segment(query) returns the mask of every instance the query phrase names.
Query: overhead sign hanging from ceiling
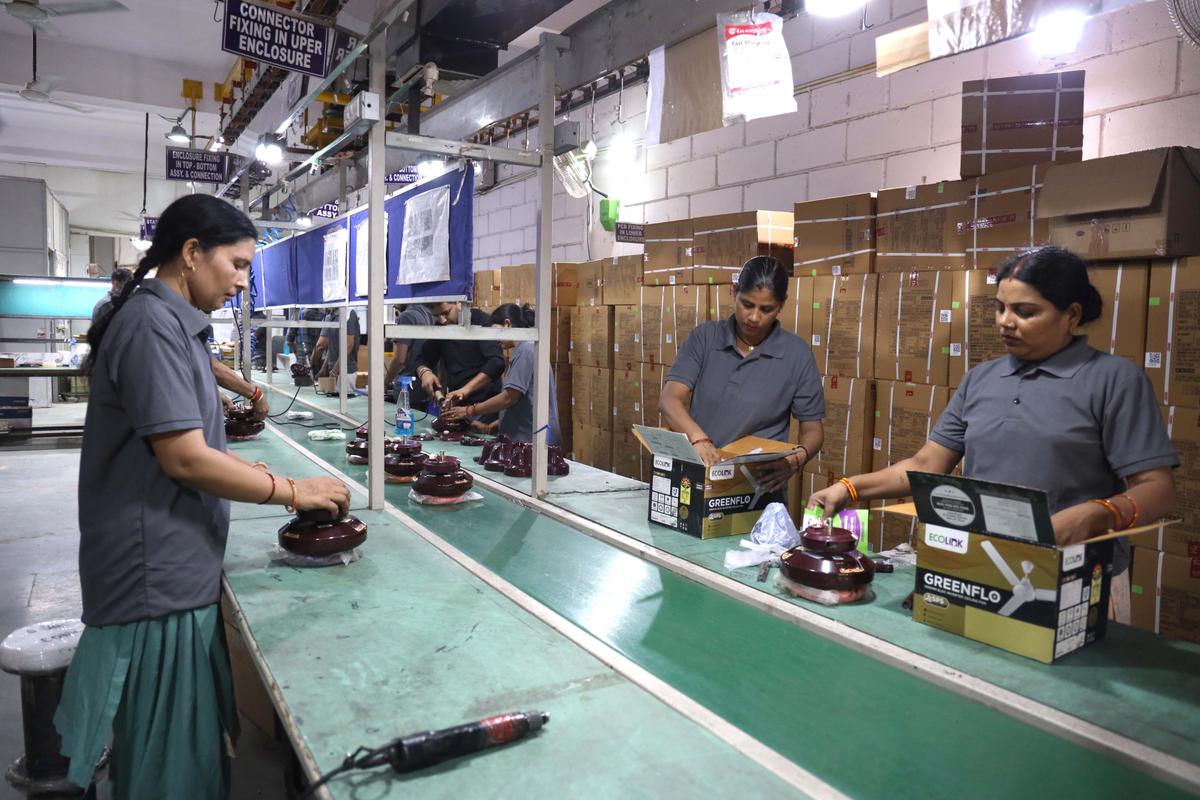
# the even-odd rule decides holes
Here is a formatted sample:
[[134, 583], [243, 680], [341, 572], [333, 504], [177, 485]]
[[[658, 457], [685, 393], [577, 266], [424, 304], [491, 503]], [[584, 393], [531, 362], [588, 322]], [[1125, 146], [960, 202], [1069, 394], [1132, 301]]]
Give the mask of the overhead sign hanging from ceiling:
[[256, 61], [317, 77], [324, 77], [330, 68], [332, 28], [316, 22], [305, 16], [248, 0], [226, 0], [222, 46], [222, 50]]
[[229, 153], [216, 153], [203, 150], [184, 148], [166, 147], [166, 176], [167, 180], [221, 183], [227, 181], [229, 174]]

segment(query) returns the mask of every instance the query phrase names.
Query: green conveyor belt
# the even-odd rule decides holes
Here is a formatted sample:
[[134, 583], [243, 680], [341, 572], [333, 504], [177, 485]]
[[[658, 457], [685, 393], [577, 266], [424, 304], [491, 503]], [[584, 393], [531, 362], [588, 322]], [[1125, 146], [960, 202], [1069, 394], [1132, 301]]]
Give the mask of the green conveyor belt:
[[[802, 629], [487, 492], [483, 502], [454, 509], [420, 507], [407, 501], [405, 487], [388, 487], [389, 500], [436, 533], [575, 624], [775, 750], [854, 797], [960, 796], [969, 778], [971, 796], [1012, 796], [1033, 791], [1071, 797], [1135, 792], [1139, 797], [1174, 796], [1182, 793], [1142, 773]], [[361, 482], [366, 469], [345, 464], [344, 443], [309, 443], [302, 428], [285, 428], [291, 438]], [[633, 503], [621, 494], [593, 497], [600, 519], [619, 516]], [[278, 460], [278, 449], [267, 442], [242, 445], [249, 455]], [[279, 466], [294, 468], [298, 458], [289, 453]]]

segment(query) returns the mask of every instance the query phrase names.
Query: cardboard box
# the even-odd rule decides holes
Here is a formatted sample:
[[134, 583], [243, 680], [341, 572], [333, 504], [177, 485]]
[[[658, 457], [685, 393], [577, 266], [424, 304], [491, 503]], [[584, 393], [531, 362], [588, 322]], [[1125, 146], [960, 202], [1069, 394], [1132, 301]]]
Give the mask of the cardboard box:
[[813, 277], [820, 275], [865, 274], [874, 272], [876, 195], [870, 193], [799, 203], [794, 206], [794, 275]]
[[272, 738], [276, 732], [276, 713], [270, 698], [239, 629], [236, 625], [236, 611], [223, 590], [220, 601], [236, 705], [239, 711], [256, 726]]
[[1132, 625], [1167, 637], [1200, 643], [1200, 557], [1193, 558], [1136, 546], [1133, 550], [1133, 562], [1130, 580], [1130, 608]]
[[1182, 520], [1169, 526], [1160, 526], [1155, 537], [1141, 536], [1135, 543], [1140, 547], [1144, 546], [1194, 559], [1200, 559], [1200, 408], [1164, 407], [1163, 411], [1168, 433], [1179, 457], [1180, 466], [1174, 470], [1176, 489], [1176, 503], [1175, 512]]
[[968, 369], [986, 361], [1006, 355], [995, 318], [996, 274], [988, 270], [970, 270], [953, 274], [954, 287], [951, 305], [951, 331], [948, 367], [948, 386], [957, 387]]
[[666, 370], [662, 365], [650, 364], [635, 364], [632, 369], [613, 372], [613, 416], [611, 428], [617, 435], [631, 434], [633, 425], [660, 427], [660, 397]]
[[576, 421], [573, 428], [573, 452], [575, 461], [606, 471], [611, 471], [611, 462], [612, 432], [606, 429], [580, 423]]
[[796, 448], [788, 443], [753, 437], [744, 437], [718, 450], [725, 460], [707, 469], [683, 434], [640, 426], [634, 430], [647, 451], [653, 453], [648, 520], [703, 539], [749, 533], [771, 497], [750, 481], [740, 467], [745, 466], [753, 476], [759, 463], [791, 453]]
[[578, 263], [560, 262], [553, 265], [553, 277], [551, 295], [552, 305], [558, 307], [565, 307], [577, 305], [579, 286]]
[[[916, 542], [917, 560], [916, 588], [913, 598], [913, 620], [1049, 664], [1104, 637], [1107, 624], [1114, 538], [1120, 533], [1104, 534], [1065, 548], [991, 534], [972, 533], [926, 524]], [[1022, 602], [1015, 591], [1017, 577], [1036, 593]], [[885, 513], [916, 515], [912, 504], [884, 507]]]
[[812, 332], [810, 341], [818, 370], [824, 375], [867, 378], [874, 375], [876, 299], [879, 276], [875, 274], [813, 277]]
[[902, 501], [871, 502], [868, 517], [868, 535], [869, 547], [873, 552], [880, 553], [890, 550], [902, 544], [907, 544], [915, 549], [918, 537], [923, 533], [922, 525], [916, 517], [892, 514], [883, 512], [885, 506], [898, 504]]
[[555, 363], [571, 363], [571, 346], [573, 335], [572, 326], [574, 307], [551, 307], [550, 334], [551, 338], [550, 351], [550, 362]]
[[600, 428], [611, 429], [612, 394], [612, 370], [599, 368], [574, 366], [572, 370], [572, 423]]
[[662, 287], [643, 287], [639, 291], [638, 348], [638, 361], [642, 363], [662, 363], [662, 337], [663, 319], [670, 290]]
[[960, 174], [964, 178], [984, 175], [1037, 162], [1078, 162], [1082, 157], [1084, 93], [1084, 70], [963, 82], [962, 93], [962, 136]]
[[572, 330], [571, 363], [576, 365], [606, 368], [611, 369], [613, 361], [613, 346], [614, 316], [612, 307], [604, 306], [577, 306], [572, 313]]
[[663, 300], [662, 338], [659, 348], [662, 362], [668, 364], [673, 363], [680, 347], [698, 324], [708, 321], [708, 286], [677, 285], [672, 287], [663, 287]]
[[623, 434], [614, 431], [611, 441], [611, 471], [619, 475], [636, 480], [649, 482], [652, 471], [652, 459], [631, 431]]
[[639, 292], [643, 282], [643, 255], [613, 257], [603, 262], [602, 273], [602, 300], [605, 305], [631, 305], [639, 302]]
[[368, 387], [368, 372], [362, 371], [355, 373], [355, 387], [357, 388], [364, 389]]
[[613, 356], [612, 369], [617, 370], [631, 370], [640, 362], [642, 353], [641, 342], [642, 325], [640, 304], [613, 306], [614, 329], [613, 338]]
[[692, 258], [693, 224], [692, 219], [671, 222], [647, 224], [645, 228], [644, 249], [645, 254], [644, 271], [644, 283], [649, 286], [688, 284], [692, 282]]
[[603, 269], [603, 261], [596, 260], [577, 264], [576, 269], [578, 284], [576, 291], [576, 306], [593, 306], [602, 305]]
[[557, 405], [560, 428], [562, 452], [566, 454], [572, 452], [573, 404], [573, 367], [568, 364], [551, 364], [554, 381], [555, 395], [554, 401]]
[[495, 271], [499, 276], [499, 305], [506, 303], [514, 303], [519, 306], [526, 304], [534, 306], [536, 302], [534, 264], [507, 266]]
[[1200, 257], [1151, 262], [1144, 365], [1161, 404], [1200, 408], [1200, 277]]
[[1078, 328], [1078, 332], [1089, 337], [1089, 344], [1095, 349], [1128, 358], [1141, 368], [1144, 363], [1149, 276], [1149, 263], [1144, 261], [1128, 262], [1100, 262], [1089, 267], [1088, 272], [1091, 282], [1097, 289], [1103, 301], [1102, 314], [1098, 320]]
[[1037, 219], [1037, 206], [1043, 181], [1049, 164], [1033, 164], [982, 176], [977, 179], [972, 195], [967, 219], [959, 224], [959, 233], [966, 236], [966, 249], [969, 256], [969, 267], [977, 269], [996, 268], [1005, 260], [1023, 251], [1046, 242], [1049, 236], [1049, 222]]
[[975, 180], [945, 182], [885, 190], [878, 193], [876, 218], [876, 272], [901, 272], [938, 269], [961, 270], [969, 267], [969, 256], [966, 249], [970, 239], [960, 225], [970, 220], [971, 196], [975, 189]]
[[[712, 321], [727, 320], [734, 312], [734, 305], [736, 294], [736, 284], [715, 284], [708, 287], [708, 309], [707, 320]], [[791, 302], [791, 297], [781, 312], [780, 319], [782, 324]]]
[[878, 275], [874, 370], [875, 378], [941, 385], [947, 385], [949, 371], [954, 274], [940, 271], [888, 273]]
[[928, 439], [929, 435], [949, 400], [951, 390], [947, 387], [892, 381], [877, 381], [872, 444], [872, 460], [868, 471], [876, 471], [916, 454]]
[[1038, 218], [1050, 220], [1050, 242], [1070, 249], [1091, 261], [1186, 256], [1200, 253], [1200, 227], [1194, 223], [1200, 208], [1200, 149], [1172, 147], [1089, 160], [1075, 164], [1055, 164], [1047, 171], [1038, 209]]
[[822, 380], [827, 414], [824, 419], [824, 441], [820, 453], [805, 465], [805, 471], [823, 475], [831, 482], [843, 476], [862, 474], [871, 471], [876, 392], [875, 383], [872, 379], [827, 376]]
[[490, 309], [496, 307], [491, 305], [492, 295], [491, 297], [494, 270], [476, 270], [473, 277], [474, 282], [472, 300], [475, 307]]
[[695, 284], [734, 284], [742, 266], [749, 259], [758, 256], [773, 256], [791, 268], [793, 261], [794, 218], [792, 212], [766, 211], [749, 211], [693, 219], [692, 279]]

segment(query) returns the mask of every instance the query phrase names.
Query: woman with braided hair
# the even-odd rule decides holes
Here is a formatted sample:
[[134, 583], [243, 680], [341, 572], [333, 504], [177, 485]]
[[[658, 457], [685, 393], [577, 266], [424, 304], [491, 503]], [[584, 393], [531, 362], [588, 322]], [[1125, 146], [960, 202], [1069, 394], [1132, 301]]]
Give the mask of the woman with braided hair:
[[229, 773], [224, 740], [237, 726], [218, 601], [231, 500], [345, 512], [350, 497], [343, 483], [324, 477], [296, 480], [272, 474], [265, 464], [250, 464], [227, 451], [221, 402], [206, 341], [211, 331], [207, 315], [246, 287], [257, 234], [251, 221], [229, 203], [207, 195], [190, 195], [173, 202], [162, 214], [150, 248], [111, 309], [89, 332], [91, 394], [85, 423], [79, 481], [80, 571], [85, 629], [67, 675], [55, 722], [71, 764], [69, 780], [86, 787], [110, 730], [114, 739], [110, 775], [113, 798], [220, 798], [228, 796]]

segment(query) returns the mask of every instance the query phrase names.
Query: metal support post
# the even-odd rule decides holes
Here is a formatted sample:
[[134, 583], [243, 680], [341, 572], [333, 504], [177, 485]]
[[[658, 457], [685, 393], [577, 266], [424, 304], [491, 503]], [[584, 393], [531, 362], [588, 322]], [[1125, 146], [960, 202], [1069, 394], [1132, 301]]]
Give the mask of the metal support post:
[[[242, 335], [239, 347], [242, 353], [241, 360], [241, 370], [244, 380], [250, 382], [252, 369], [251, 344], [251, 303], [249, 287], [247, 290], [242, 292], [241, 315], [242, 321]], [[249, 169], [241, 174], [241, 192], [242, 210], [249, 217], [249, 196], [250, 192]]]
[[[368, 452], [370, 467], [368, 476], [369, 504], [372, 509], [382, 510], [384, 506], [384, 439], [387, 432], [384, 404], [384, 343], [386, 271], [385, 188], [386, 165], [385, 123], [373, 124], [368, 139], [368, 235], [369, 270], [368, 285], [368, 423], [370, 432]], [[386, 25], [383, 33], [371, 42], [369, 50], [369, 90], [381, 97], [386, 96]]]
[[338, 315], [339, 356], [338, 371], [339, 379], [334, 383], [339, 399], [339, 410], [342, 415], [347, 414], [346, 390], [349, 385], [347, 372], [348, 366], [347, 326], [350, 309], [348, 305], [339, 308]]
[[537, 335], [533, 431], [532, 497], [541, 498], [547, 494], [547, 442], [549, 437], [550, 367], [550, 328], [553, 267], [551, 257], [553, 210], [553, 178], [552, 163], [554, 143], [555, 67], [559, 51], [568, 49], [570, 41], [559, 35], [543, 33], [540, 39], [540, 73], [539, 130], [541, 145], [541, 165], [538, 178], [540, 184], [537, 232], [536, 284], [535, 295], [538, 312], [536, 316]]
[[[265, 334], [264, 338], [265, 354], [266, 380], [269, 386], [273, 384], [274, 359], [272, 327], [264, 327]], [[270, 322], [271, 311], [267, 311], [265, 315], [269, 318], [265, 321]]]

